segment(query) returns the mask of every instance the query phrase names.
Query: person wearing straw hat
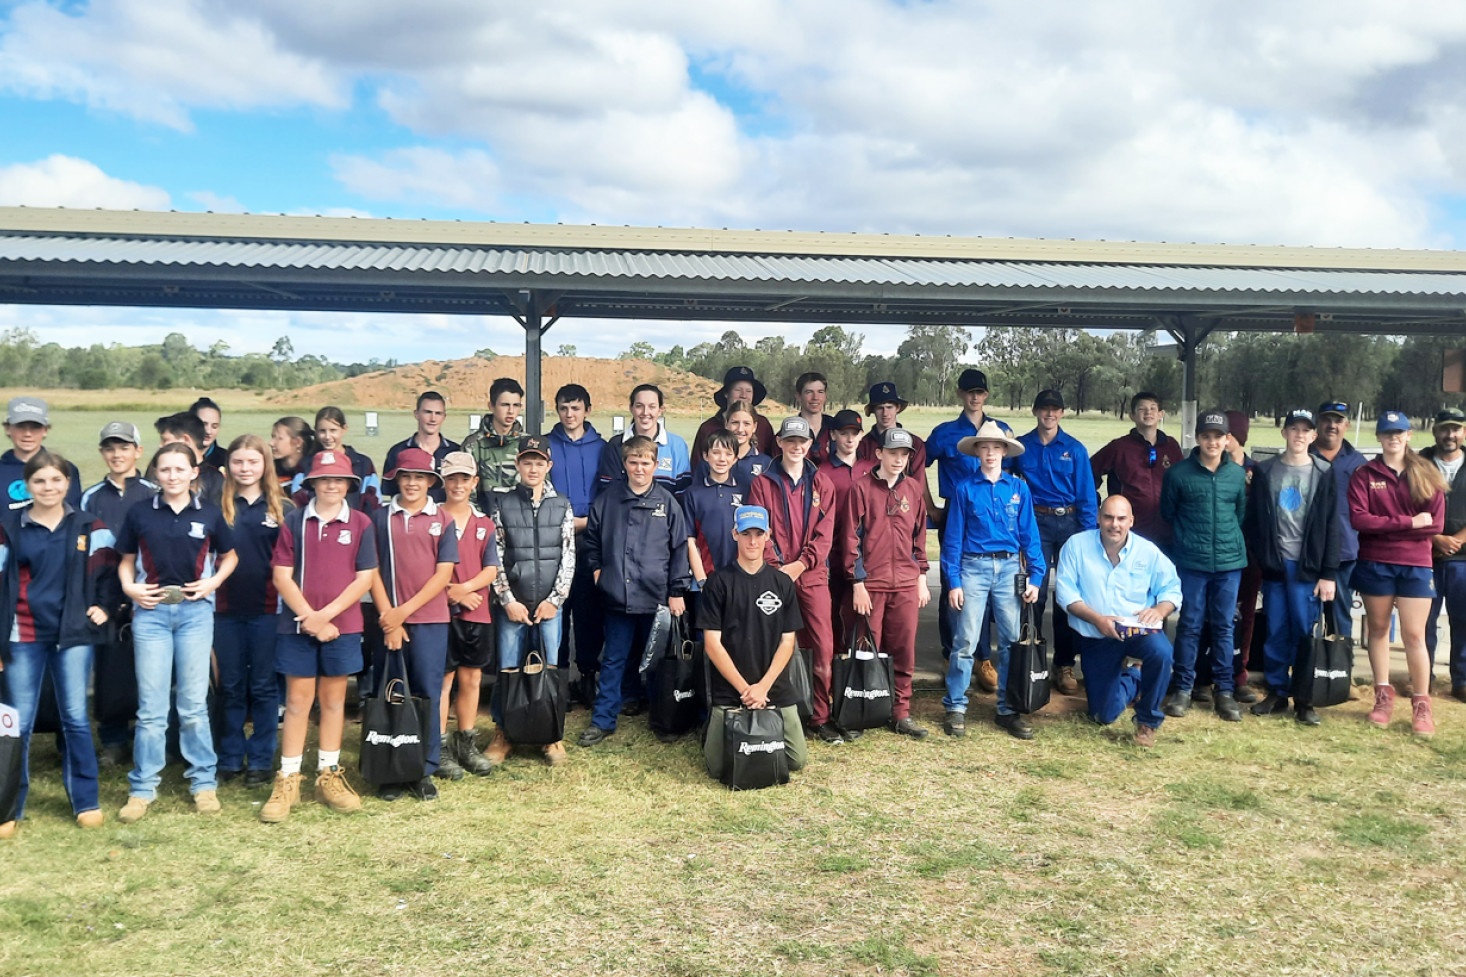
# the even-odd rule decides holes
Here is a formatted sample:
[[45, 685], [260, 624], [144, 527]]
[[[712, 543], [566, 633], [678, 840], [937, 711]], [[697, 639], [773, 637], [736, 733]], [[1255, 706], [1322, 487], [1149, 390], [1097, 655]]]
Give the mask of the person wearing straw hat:
[[1466, 546], [1466, 463], [1466, 451], [1461, 450], [1466, 431], [1466, 413], [1457, 408], [1447, 408], [1437, 413], [1433, 427], [1434, 445], [1423, 449], [1420, 454], [1435, 463], [1450, 487], [1447, 497], [1444, 530], [1432, 539], [1436, 593], [1427, 621], [1426, 645], [1433, 670], [1438, 639], [1438, 620], [1441, 608], [1445, 607], [1450, 627], [1449, 672], [1453, 697], [1466, 702]]
[[953, 586], [947, 600], [959, 615], [953, 651], [946, 674], [945, 716], [944, 731], [950, 736], [965, 736], [968, 693], [981, 619], [991, 605], [998, 625], [997, 672], [997, 725], [1018, 739], [1033, 739], [1032, 726], [1009, 705], [1005, 695], [1010, 645], [1019, 637], [1019, 606], [1018, 579], [1023, 577], [1022, 601], [1035, 603], [1047, 569], [1028, 485], [1002, 467], [1004, 459], [1022, 455], [1024, 446], [990, 419], [974, 435], [959, 440], [959, 450], [980, 460], [979, 477], [959, 482], [949, 504], [940, 560]]
[[[713, 396], [719, 411], [700, 425], [694, 437], [690, 461], [691, 468], [695, 469], [704, 456], [709, 439], [715, 434], [725, 429], [724, 413], [730, 403], [745, 402], [756, 408], [767, 396], [766, 386], [757, 379], [752, 369], [747, 366], [734, 366], [725, 373], [722, 386]], [[754, 440], [761, 454], [772, 456], [776, 450], [775, 433], [769, 420], [760, 414], [756, 414]]]

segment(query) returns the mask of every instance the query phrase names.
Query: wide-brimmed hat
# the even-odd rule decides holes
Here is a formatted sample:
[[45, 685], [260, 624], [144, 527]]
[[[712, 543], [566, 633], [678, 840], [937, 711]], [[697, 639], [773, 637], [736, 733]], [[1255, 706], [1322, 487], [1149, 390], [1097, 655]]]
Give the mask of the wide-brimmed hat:
[[413, 447], [402, 450], [395, 460], [395, 466], [384, 475], [388, 479], [395, 479], [401, 472], [413, 472], [431, 475], [441, 483], [441, 476], [438, 472], [432, 456], [422, 449]]
[[360, 477], [353, 469], [350, 459], [344, 452], [332, 450], [322, 450], [315, 453], [311, 458], [309, 471], [304, 480], [308, 482], [318, 478], [340, 478], [360, 481]]
[[749, 382], [753, 388], [753, 397], [752, 404], [757, 405], [765, 399], [767, 391], [765, 385], [756, 378], [752, 369], [747, 366], [736, 366], [728, 370], [725, 374], [722, 388], [714, 394], [715, 403], [721, 408], [726, 408], [728, 404], [728, 388], [736, 382]]
[[895, 384], [889, 381], [875, 384], [869, 389], [868, 402], [864, 410], [867, 415], [873, 414], [875, 407], [880, 404], [889, 403], [897, 403], [898, 411], [903, 411], [908, 405], [908, 401], [900, 397]]
[[1004, 431], [994, 420], [987, 419], [974, 435], [962, 438], [957, 445], [959, 452], [972, 456], [977, 456], [977, 447], [982, 443], [999, 443], [1005, 446], [1006, 457], [1012, 458], [1024, 454], [1024, 446], [1008, 432]]

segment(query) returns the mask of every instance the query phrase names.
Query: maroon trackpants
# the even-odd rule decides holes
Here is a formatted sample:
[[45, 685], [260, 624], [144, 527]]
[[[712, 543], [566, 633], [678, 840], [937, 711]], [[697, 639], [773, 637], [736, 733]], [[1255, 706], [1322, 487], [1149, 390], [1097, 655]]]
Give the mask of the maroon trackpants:
[[829, 582], [832, 610], [832, 647], [842, 652], [848, 648], [854, 621], [853, 602], [853, 586], [850, 581], [836, 578], [832, 576]]
[[897, 591], [868, 591], [872, 604], [869, 625], [878, 649], [891, 657], [894, 671], [894, 688], [893, 720], [909, 717], [915, 658], [915, 646], [919, 612], [916, 586]]
[[830, 590], [827, 577], [812, 582], [807, 574], [796, 581], [796, 593], [804, 626], [796, 635], [797, 646], [810, 649], [813, 678], [812, 722], [817, 726], [828, 723], [830, 718], [830, 688], [834, 647], [832, 633], [832, 607]]

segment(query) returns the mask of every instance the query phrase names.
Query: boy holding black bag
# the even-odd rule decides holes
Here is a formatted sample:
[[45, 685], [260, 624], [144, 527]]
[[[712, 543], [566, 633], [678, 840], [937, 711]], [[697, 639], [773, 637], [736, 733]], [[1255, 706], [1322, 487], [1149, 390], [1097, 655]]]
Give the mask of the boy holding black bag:
[[[724, 725], [727, 711], [737, 709], [777, 709], [783, 721], [785, 756], [788, 770], [800, 770], [807, 761], [808, 753], [796, 704], [797, 698], [785, 672], [795, 648], [795, 633], [803, 626], [794, 581], [763, 559], [769, 529], [769, 512], [760, 506], [742, 506], [736, 509], [734, 531], [738, 546], [738, 560], [709, 577], [698, 606], [698, 625], [703, 629], [705, 654], [712, 668], [710, 688], [711, 713], [703, 751], [710, 776], [723, 779], [725, 762]], [[759, 676], [754, 682], [746, 676]]]

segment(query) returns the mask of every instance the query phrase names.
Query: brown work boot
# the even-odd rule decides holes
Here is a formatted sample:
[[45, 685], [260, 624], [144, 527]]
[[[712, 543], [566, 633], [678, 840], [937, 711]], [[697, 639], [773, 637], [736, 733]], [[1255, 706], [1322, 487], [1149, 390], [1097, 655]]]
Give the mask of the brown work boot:
[[79, 827], [87, 829], [97, 828], [102, 826], [104, 822], [104, 813], [99, 809], [90, 810], [82, 812], [76, 816], [76, 820]]
[[1379, 728], [1387, 728], [1391, 720], [1395, 698], [1395, 691], [1392, 685], [1375, 685], [1375, 700], [1373, 708], [1367, 716], [1367, 722]]
[[205, 790], [194, 793], [193, 798], [196, 810], [199, 814], [211, 815], [220, 814], [222, 807], [214, 790]]
[[280, 823], [288, 818], [290, 811], [300, 798], [300, 786], [303, 775], [299, 772], [287, 775], [282, 772], [277, 773], [271, 795], [260, 810], [260, 820], [265, 823]]
[[996, 668], [990, 660], [984, 660], [979, 663], [976, 679], [981, 690], [988, 693], [996, 692], [998, 679]]
[[141, 819], [147, 812], [150, 801], [137, 796], [129, 796], [126, 802], [119, 812], [118, 819], [123, 824], [133, 823]]
[[17, 821], [12, 820], [0, 823], [0, 840], [10, 839], [15, 835], [17, 827]]
[[1064, 666], [1059, 669], [1055, 684], [1055, 688], [1060, 694], [1068, 696], [1076, 695], [1079, 690], [1079, 686], [1072, 666]]
[[320, 771], [315, 782], [315, 798], [337, 813], [350, 813], [360, 810], [362, 803], [360, 797], [350, 784], [341, 768], [337, 764]]
[[483, 754], [490, 764], [496, 766], [502, 764], [512, 752], [512, 746], [501, 729], [496, 729], [494, 734], [487, 748]]
[[1156, 728], [1137, 722], [1135, 725], [1135, 741], [1138, 746], [1148, 749], [1154, 747], [1158, 733]]
[[544, 747], [543, 752], [548, 764], [553, 767], [561, 765], [565, 763], [567, 759], [567, 755], [563, 741], [558, 741]]

